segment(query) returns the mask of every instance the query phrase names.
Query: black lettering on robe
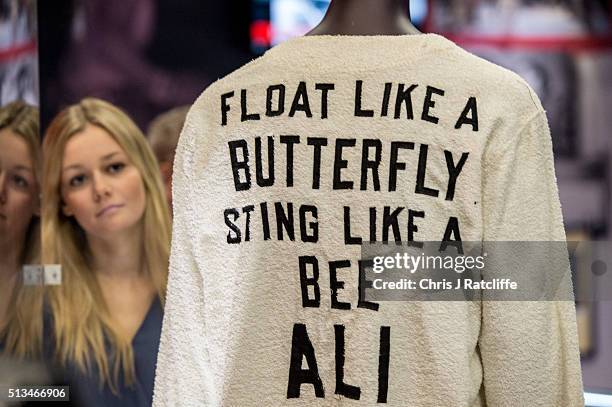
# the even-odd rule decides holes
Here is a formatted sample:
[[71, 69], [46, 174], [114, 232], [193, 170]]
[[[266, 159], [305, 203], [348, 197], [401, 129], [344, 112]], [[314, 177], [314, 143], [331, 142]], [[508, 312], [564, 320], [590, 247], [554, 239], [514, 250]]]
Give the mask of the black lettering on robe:
[[425, 218], [425, 211], [417, 211], [409, 209], [408, 214], [408, 222], [407, 233], [408, 235], [407, 240], [414, 243], [410, 246], [417, 247], [423, 247], [423, 242], [414, 242], [414, 233], [418, 231], [418, 227], [414, 223], [414, 218], [416, 217]]
[[[312, 308], [318, 308], [320, 305], [320, 290], [318, 282], [319, 276], [319, 268], [318, 261], [315, 256], [300, 256], [298, 260], [299, 264], [300, 282], [302, 298], [302, 306], [305, 308], [311, 307]], [[307, 264], [312, 266], [313, 277], [308, 277], [307, 270]], [[308, 291], [308, 286], [312, 286], [314, 291], [314, 298], [310, 298]]]
[[339, 281], [337, 278], [337, 269], [342, 268], [350, 268], [351, 264], [349, 260], [343, 260], [341, 261], [333, 261], [329, 262], [330, 281], [331, 299], [331, 308], [336, 309], [350, 310], [351, 308], [350, 303], [338, 301], [338, 290], [344, 289], [344, 281]]
[[398, 155], [400, 149], [414, 149], [414, 142], [391, 142], [391, 151], [389, 175], [389, 185], [388, 190], [391, 192], [396, 190], [397, 178], [397, 174], [398, 170], [406, 170], [406, 163], [398, 162]]
[[354, 400], [360, 400], [360, 387], [355, 386], [344, 383], [344, 373], [345, 351], [345, 340], [344, 335], [345, 327], [342, 325], [334, 325], [335, 341], [335, 350], [336, 372], [336, 386], [335, 393]]
[[359, 260], [358, 263], [359, 270], [358, 291], [358, 301], [357, 308], [362, 308], [369, 309], [374, 311], [378, 311], [379, 307], [378, 303], [367, 301], [365, 300], [366, 288], [373, 288], [373, 284], [371, 280], [366, 279], [366, 267], [372, 267], [373, 263], [372, 260]]
[[[246, 140], [242, 139], [228, 142], [230, 153], [230, 157], [233, 175], [234, 183], [236, 191], [242, 191], [249, 190], [251, 186], [251, 180], [250, 169], [248, 163], [249, 160], [248, 147]], [[241, 149], [243, 152], [241, 161], [238, 160], [237, 149]], [[244, 182], [240, 180], [240, 170], [244, 171], [245, 178]]]
[[250, 114], [247, 111], [247, 90], [242, 88], [241, 93], [241, 120], [242, 122], [249, 121], [255, 121], [260, 120], [260, 115], [256, 113]]
[[283, 136], [280, 136], [280, 143], [286, 144], [286, 161], [287, 159], [286, 167], [286, 179], [287, 187], [293, 187], [293, 170], [294, 156], [293, 152], [294, 152], [293, 146], [300, 143], [300, 137], [293, 135], [287, 135]]
[[464, 152], [456, 166], [455, 167], [452, 152], [445, 150], [445, 155], [449, 177], [448, 187], [445, 200], [452, 201], [454, 197], [456, 182], [459, 175], [460, 174], [469, 154], [468, 152]]
[[321, 98], [321, 119], [328, 119], [328, 92], [335, 89], [335, 85], [330, 83], [319, 83], [315, 85], [315, 89], [322, 91]]
[[[301, 241], [306, 242], [317, 243], [319, 234], [318, 233], [318, 210], [316, 206], [306, 205], [302, 205], [299, 211], [300, 221], [300, 225]], [[308, 223], [309, 227], [313, 234], [308, 234], [306, 222], [306, 213], [310, 213], [315, 221]]]
[[228, 113], [231, 109], [230, 105], [227, 102], [228, 99], [234, 96], [234, 91], [232, 91], [221, 95], [221, 110], [222, 116], [221, 125], [223, 126], [227, 125], [228, 119]]
[[[237, 244], [241, 242], [241, 232], [238, 226], [237, 226], [232, 222], [237, 220], [240, 216], [238, 210], [234, 208], [231, 208], [224, 211], [225, 224], [229, 227], [230, 231], [227, 236], [227, 243], [232, 244]], [[233, 215], [233, 220], [234, 221], [230, 220], [230, 215]], [[232, 230], [235, 233], [232, 237]]]
[[256, 166], [256, 180], [257, 184], [261, 187], [265, 187], [272, 186], [275, 180], [274, 163], [274, 136], [267, 136], [268, 144], [267, 150], [268, 154], [267, 162], [268, 164], [268, 173], [267, 177], [264, 177], [263, 172], [263, 165], [262, 148], [261, 137], [256, 137], [255, 140]]
[[426, 187], [425, 184], [426, 171], [428, 151], [428, 144], [422, 144], [420, 148], [418, 165], [417, 174], [417, 181], [415, 189], [415, 193], [420, 194], [436, 197], [439, 195], [439, 191], [435, 189]]
[[378, 390], [377, 403], [387, 403], [389, 373], [390, 351], [390, 326], [381, 326], [380, 331], [379, 365], [378, 370]]
[[350, 222], [350, 206], [344, 206], [344, 243], [347, 245], [362, 245], [362, 237], [357, 237], [351, 236]]
[[[448, 246], [452, 246], [456, 247], [459, 254], [464, 254], [463, 247], [461, 241], [461, 237], [459, 228], [458, 217], [450, 217], [446, 227], [439, 251], [445, 251]], [[453, 241], [450, 237], [454, 237]]]
[[[305, 383], [313, 385], [316, 397], [321, 398], [325, 397], [323, 384], [319, 374], [313, 345], [309, 339], [305, 324], [294, 324], [292, 338], [292, 343], [287, 393], [287, 398], [299, 398], [301, 385]], [[309, 369], [302, 370], [302, 360], [305, 357]]]
[[244, 214], [246, 214], [246, 218], [245, 235], [244, 241], [246, 242], [250, 241], [250, 213], [255, 210], [253, 205], [249, 205], [242, 208]]
[[[475, 97], [470, 97], [460, 117], [455, 125], [455, 129], [459, 129], [465, 124], [472, 125], [473, 131], [476, 132], [478, 131], [478, 123], [477, 100]], [[471, 117], [467, 117], [469, 112], [471, 112]]]
[[374, 111], [369, 109], [362, 109], [362, 102], [363, 80], [356, 80], [355, 101], [355, 111], [354, 113], [356, 117], [374, 117]]
[[264, 241], [270, 240], [271, 238], [270, 233], [270, 229], [268, 217], [268, 212], [267, 203], [263, 201], [260, 205], [260, 209], [262, 222], [262, 225]]
[[370, 243], [373, 243], [377, 241], [376, 229], [377, 221], [377, 212], [376, 207], [370, 207], [369, 209], [370, 239], [369, 238]]
[[390, 98], [392, 87], [392, 83], [385, 83], [385, 85], [383, 99], [381, 110], [381, 117], [385, 117], [388, 116], [388, 113]]
[[335, 146], [335, 155], [333, 173], [333, 189], [336, 190], [349, 189], [347, 190], [353, 189], [353, 181], [341, 181], [341, 170], [348, 167], [348, 161], [342, 158], [342, 149], [346, 147], [353, 147], [357, 144], [355, 139], [337, 139]]
[[[279, 84], [267, 87], [266, 104], [266, 116], [271, 117], [281, 116], [284, 112], [285, 106], [285, 101], [286, 89], [284, 85]], [[274, 92], [278, 93], [277, 105], [275, 109], [273, 107]]]
[[289, 117], [294, 117], [297, 111], [301, 111], [305, 113], [308, 118], [312, 118], [312, 114], [309, 102], [308, 95], [305, 82], [300, 82], [297, 89], [289, 114]]
[[435, 124], [439, 123], [439, 118], [430, 115], [429, 112], [430, 108], [434, 108], [436, 103], [432, 99], [433, 94], [437, 94], [443, 96], [444, 96], [445, 92], [444, 90], [436, 88], [431, 86], [427, 86], [426, 95], [422, 115], [422, 120], [431, 122]]
[[290, 241], [295, 241], [294, 217], [293, 216], [293, 205], [291, 202], [287, 203], [287, 215], [281, 202], [275, 202], [275, 209], [277, 228], [277, 236], [278, 240], [284, 240], [284, 235], [283, 230], [285, 230], [288, 236]]
[[[369, 168], [372, 172], [372, 179], [375, 191], [380, 191], [379, 167], [381, 160], [382, 142], [378, 139], [363, 139], [363, 144], [361, 170], [361, 177], [360, 190], [367, 190], [367, 174]], [[374, 160], [370, 160], [369, 155], [369, 151], [372, 146], [375, 150], [375, 155]]]
[[402, 105], [406, 105], [407, 119], [409, 120], [413, 120], [414, 116], [413, 117], [412, 91], [418, 87], [417, 83], [412, 85], [406, 89], [404, 84], [399, 84], [396, 100], [395, 107], [395, 113], [394, 118], [398, 120], [401, 116], [401, 111]]
[[327, 146], [328, 143], [326, 138], [316, 137], [307, 137], [307, 144], [313, 146], [313, 178], [312, 189], [320, 189], [320, 179], [321, 157], [321, 151], [323, 146]]
[[401, 236], [399, 227], [398, 216], [403, 210], [405, 208], [401, 207], [396, 208], [393, 212], [390, 212], [390, 206], [384, 206], [383, 221], [382, 242], [389, 242], [389, 228], [393, 228], [394, 242], [401, 242]]

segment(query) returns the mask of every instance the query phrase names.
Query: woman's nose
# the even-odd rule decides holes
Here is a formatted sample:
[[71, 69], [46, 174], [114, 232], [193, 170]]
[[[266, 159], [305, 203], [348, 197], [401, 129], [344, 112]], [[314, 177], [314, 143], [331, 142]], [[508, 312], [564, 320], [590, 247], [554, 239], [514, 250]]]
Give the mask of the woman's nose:
[[111, 192], [111, 188], [110, 184], [106, 178], [103, 174], [95, 173], [93, 176], [93, 185], [94, 199], [98, 200], [104, 196], [110, 196]]

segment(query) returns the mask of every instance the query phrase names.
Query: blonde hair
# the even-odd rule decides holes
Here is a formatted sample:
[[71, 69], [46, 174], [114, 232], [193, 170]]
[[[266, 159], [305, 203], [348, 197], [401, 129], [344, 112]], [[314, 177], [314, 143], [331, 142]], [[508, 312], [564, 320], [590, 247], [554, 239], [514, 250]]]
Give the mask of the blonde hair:
[[177, 146], [179, 137], [183, 127], [188, 112], [191, 106], [188, 105], [175, 108], [159, 115], [153, 120], [149, 126], [147, 133], [149, 142], [159, 162], [168, 161], [173, 160], [175, 150]]
[[[42, 209], [43, 263], [62, 265], [62, 285], [47, 288], [50, 309], [52, 313], [56, 344], [55, 357], [63, 366], [72, 361], [83, 373], [89, 373], [95, 364], [100, 376], [100, 385], [108, 383], [112, 391], [116, 392], [120, 370], [124, 374], [127, 385], [133, 384], [135, 378], [132, 342], [120, 334], [120, 330], [109, 314], [95, 275], [88, 260], [88, 250], [85, 232], [73, 217], [68, 217], [62, 214], [60, 184], [62, 159], [66, 143], [74, 135], [84, 130], [86, 126], [93, 125], [103, 129], [111, 135], [141, 174], [146, 192], [146, 205], [142, 220], [143, 230], [143, 255], [145, 269], [155, 288], [162, 305], [165, 297], [171, 231], [169, 214], [156, 161], [142, 133], [126, 114], [111, 104], [95, 98], [86, 98], [79, 103], [66, 108], [53, 119], [46, 133], [43, 145], [44, 161], [43, 204]], [[105, 339], [111, 344], [114, 357], [110, 361], [105, 344]]]
[[[42, 290], [38, 287], [24, 287], [23, 278], [21, 271], [18, 276], [9, 302], [6, 325], [0, 334], [5, 343], [4, 353], [20, 358], [34, 358], [40, 355], [42, 348]], [[41, 151], [39, 129], [39, 112], [37, 108], [26, 104], [22, 101], [15, 101], [0, 108], [0, 130], [10, 130], [26, 142], [33, 165], [34, 176], [38, 187], [40, 183], [40, 175]], [[33, 216], [27, 229], [25, 242], [19, 255], [19, 265], [39, 263], [40, 255], [40, 220], [38, 216]]]

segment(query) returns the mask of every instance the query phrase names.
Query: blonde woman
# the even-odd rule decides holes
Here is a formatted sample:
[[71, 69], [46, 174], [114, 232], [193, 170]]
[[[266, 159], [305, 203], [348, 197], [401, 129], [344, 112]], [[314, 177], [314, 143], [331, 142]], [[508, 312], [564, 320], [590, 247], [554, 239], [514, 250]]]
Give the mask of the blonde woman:
[[42, 226], [44, 262], [62, 264], [62, 286], [48, 288], [49, 328], [53, 342], [48, 352], [56, 363], [65, 368], [83, 404], [90, 406], [151, 405], [156, 355], [158, 348], [167, 275], [170, 235], [170, 219], [156, 160], [143, 135], [129, 117], [113, 105], [98, 99], [88, 98], [63, 110], [50, 124], [43, 143], [44, 163]]
[[40, 239], [39, 204], [40, 145], [38, 109], [16, 100], [0, 109], [0, 352], [7, 356], [19, 358], [36, 358], [42, 349], [41, 337], [42, 333], [42, 295], [40, 287], [23, 286], [22, 266], [26, 264], [37, 263], [39, 258]]

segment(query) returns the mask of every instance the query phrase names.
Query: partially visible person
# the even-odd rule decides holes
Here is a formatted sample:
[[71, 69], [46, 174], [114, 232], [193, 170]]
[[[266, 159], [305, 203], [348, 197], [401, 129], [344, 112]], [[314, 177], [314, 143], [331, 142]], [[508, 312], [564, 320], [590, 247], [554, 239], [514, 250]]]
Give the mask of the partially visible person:
[[149, 142], [157, 158], [165, 187], [166, 196], [170, 208], [172, 208], [172, 180], [174, 156], [179, 137], [185, 121], [190, 105], [175, 108], [171, 110], [161, 114], [154, 119], [149, 126], [147, 134]]
[[147, 54], [155, 29], [157, 18], [157, 2], [153, 0], [88, 0], [76, 2], [72, 24], [71, 36], [64, 55], [62, 55], [54, 94], [50, 95], [50, 102], [55, 106], [90, 95], [120, 104], [128, 110], [132, 119], [142, 128], [152, 119], [152, 112], [161, 111], [193, 100], [201, 90], [202, 82], [208, 79], [183, 70], [171, 71], [153, 63]]
[[48, 128], [43, 145], [44, 156], [43, 205], [42, 210], [43, 262], [62, 264], [62, 286], [48, 288], [48, 305], [45, 317], [45, 334], [51, 338], [44, 351], [49, 360], [65, 369], [67, 379], [76, 389], [76, 398], [85, 406], [150, 406], [151, 402], [167, 275], [170, 235], [170, 219], [155, 158], [142, 133], [126, 114], [114, 106], [99, 99], [88, 98], [59, 112]]
[[38, 286], [25, 286], [22, 271], [23, 265], [38, 263], [40, 253], [39, 190], [39, 182], [41, 155], [39, 131], [39, 110], [20, 101], [16, 101], [0, 108], [0, 353], [15, 358], [36, 358], [42, 349], [42, 289]]
[[[50, 369], [42, 360], [18, 359], [5, 355], [0, 355], [0, 382], [2, 385], [2, 389], [30, 386], [58, 386], [62, 385], [61, 378], [56, 376], [56, 372]], [[9, 407], [30, 406], [35, 402], [29, 402], [25, 401], [21, 402], [15, 401], [9, 403], [0, 402], [0, 407], [11, 406]], [[70, 398], [70, 390], [65, 388], [63, 392], [59, 389], [55, 394], [60, 398]], [[73, 402], [68, 405], [74, 407], [81, 407], [79, 404]], [[5, 397], [5, 393], [1, 396]]]

